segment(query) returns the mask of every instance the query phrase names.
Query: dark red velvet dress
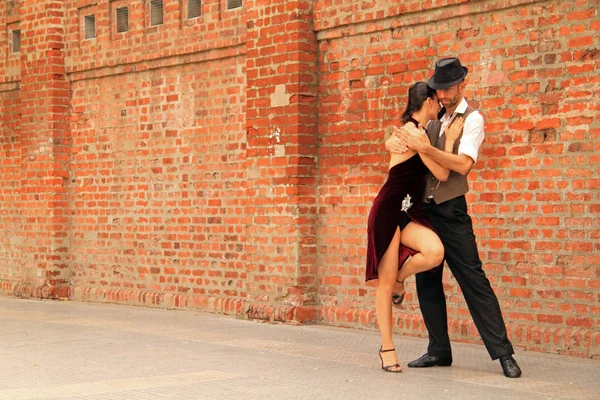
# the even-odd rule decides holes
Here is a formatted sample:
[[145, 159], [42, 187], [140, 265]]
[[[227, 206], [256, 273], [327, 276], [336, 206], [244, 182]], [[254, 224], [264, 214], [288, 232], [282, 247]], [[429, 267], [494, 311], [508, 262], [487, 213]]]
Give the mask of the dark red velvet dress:
[[[425, 187], [428, 170], [418, 154], [416, 154], [407, 160], [391, 168], [386, 182], [375, 199], [368, 218], [368, 240], [366, 270], [366, 281], [378, 278], [378, 268], [381, 260], [388, 248], [398, 227], [402, 230], [412, 221], [416, 222], [433, 230], [427, 219], [423, 201]], [[399, 250], [399, 260], [398, 269], [402, 266], [408, 257], [418, 252], [401, 244]]]

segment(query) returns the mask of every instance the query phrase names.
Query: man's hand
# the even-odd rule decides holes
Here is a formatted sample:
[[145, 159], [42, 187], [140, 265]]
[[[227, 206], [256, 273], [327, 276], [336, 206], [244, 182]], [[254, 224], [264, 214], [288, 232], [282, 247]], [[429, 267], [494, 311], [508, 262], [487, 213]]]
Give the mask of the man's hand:
[[395, 128], [394, 132], [394, 136], [396, 136], [400, 139], [400, 143], [417, 152], [422, 151], [429, 143], [429, 139], [427, 135], [422, 131], [416, 128], [412, 127], [403, 127], [401, 128]]
[[409, 150], [406, 144], [402, 143], [397, 133], [399, 129], [393, 125], [393, 132], [385, 143], [386, 148], [390, 153], [401, 154]]

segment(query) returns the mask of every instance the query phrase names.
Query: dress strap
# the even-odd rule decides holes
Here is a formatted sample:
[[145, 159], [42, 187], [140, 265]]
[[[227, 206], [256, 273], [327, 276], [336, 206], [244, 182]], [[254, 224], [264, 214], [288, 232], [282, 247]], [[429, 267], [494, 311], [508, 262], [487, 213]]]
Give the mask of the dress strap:
[[413, 122], [417, 128], [421, 128], [421, 126], [419, 122], [411, 116], [412, 117], [409, 117], [408, 121]]

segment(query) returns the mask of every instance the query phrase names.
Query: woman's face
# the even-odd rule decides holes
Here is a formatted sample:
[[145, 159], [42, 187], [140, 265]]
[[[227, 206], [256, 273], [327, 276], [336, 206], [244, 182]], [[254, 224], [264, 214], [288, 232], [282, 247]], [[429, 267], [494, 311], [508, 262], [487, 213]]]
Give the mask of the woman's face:
[[438, 115], [441, 109], [440, 101], [439, 100], [437, 96], [438, 95], [433, 95], [433, 97], [426, 100], [426, 106], [428, 106], [428, 111], [427, 115], [430, 120], [434, 120], [438, 118]]

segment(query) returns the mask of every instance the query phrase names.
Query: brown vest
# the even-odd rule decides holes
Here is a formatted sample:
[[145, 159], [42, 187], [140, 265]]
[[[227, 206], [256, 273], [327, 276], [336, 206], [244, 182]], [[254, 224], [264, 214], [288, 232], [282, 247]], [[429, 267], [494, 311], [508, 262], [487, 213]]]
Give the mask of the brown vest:
[[[466, 194], [469, 189], [467, 178], [459, 173], [451, 170], [447, 181], [443, 182], [439, 181], [432, 173], [428, 173], [425, 191], [425, 199], [432, 196], [436, 204], [440, 204], [444, 202]], [[428, 125], [427, 133], [433, 146], [443, 151], [445, 147], [445, 142], [446, 136], [443, 134], [440, 138], [439, 134], [442, 124], [439, 120], [432, 120]], [[458, 154], [458, 149], [462, 135], [462, 131], [454, 145], [453, 150], [453, 154]], [[468, 115], [477, 110], [468, 106], [463, 115], [465, 119]]]

